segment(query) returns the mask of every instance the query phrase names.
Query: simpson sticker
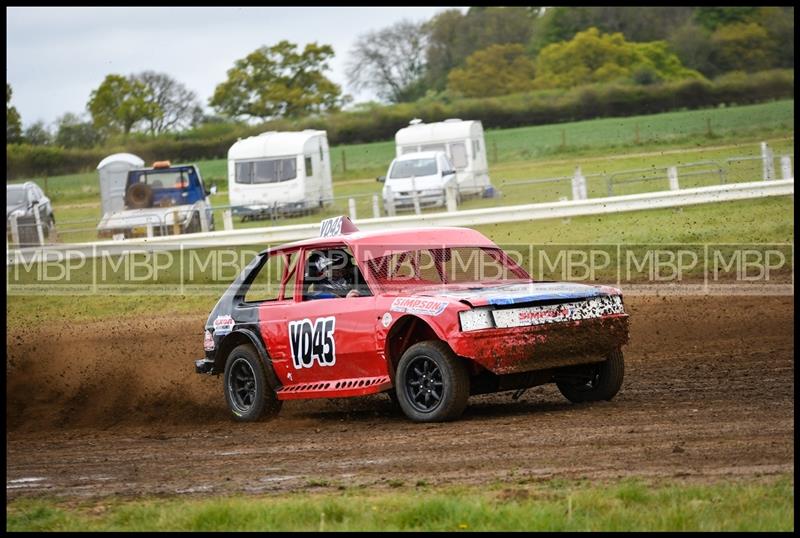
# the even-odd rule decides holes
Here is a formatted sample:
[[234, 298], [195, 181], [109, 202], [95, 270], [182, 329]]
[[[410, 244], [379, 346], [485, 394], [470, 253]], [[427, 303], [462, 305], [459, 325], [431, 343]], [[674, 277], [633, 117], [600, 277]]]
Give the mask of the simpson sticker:
[[566, 321], [596, 318], [607, 315], [624, 314], [624, 309], [619, 296], [609, 296], [562, 304], [515, 309], [494, 310], [493, 314], [496, 326], [502, 328], [536, 325]]
[[431, 300], [426, 298], [410, 297], [405, 298], [401, 297], [394, 300], [390, 309], [391, 311], [422, 315], [437, 316], [441, 314], [445, 309], [447, 305], [446, 301]]
[[310, 319], [292, 321], [288, 324], [291, 351], [294, 369], [313, 368], [315, 360], [320, 366], [333, 366], [336, 360], [334, 335], [335, 327], [335, 317], [318, 318], [312, 323]]
[[204, 351], [212, 351], [215, 349], [215, 345], [213, 337], [211, 332], [206, 329], [204, 337]]
[[223, 335], [227, 334], [231, 332], [235, 323], [232, 317], [228, 315], [223, 316], [219, 316], [214, 320], [213, 325], [216, 335]]

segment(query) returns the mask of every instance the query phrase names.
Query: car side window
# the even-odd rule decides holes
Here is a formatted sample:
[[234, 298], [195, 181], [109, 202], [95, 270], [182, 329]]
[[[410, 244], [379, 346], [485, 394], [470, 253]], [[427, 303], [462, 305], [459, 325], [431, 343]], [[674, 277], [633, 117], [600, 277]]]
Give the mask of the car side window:
[[286, 265], [286, 258], [283, 253], [275, 253], [268, 256], [268, 260], [259, 268], [257, 273], [252, 279], [244, 294], [244, 301], [247, 303], [257, 303], [278, 300], [280, 293], [281, 283], [284, 273]]
[[343, 298], [355, 296], [368, 296], [372, 295], [355, 260], [347, 247], [343, 245], [329, 248], [311, 250], [307, 252], [303, 273], [302, 300], [306, 301], [311, 300], [335, 298]]

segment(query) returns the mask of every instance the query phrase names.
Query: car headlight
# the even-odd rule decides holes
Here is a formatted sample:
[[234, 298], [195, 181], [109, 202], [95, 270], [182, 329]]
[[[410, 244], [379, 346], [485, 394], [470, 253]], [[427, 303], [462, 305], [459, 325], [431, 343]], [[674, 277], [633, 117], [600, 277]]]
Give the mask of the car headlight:
[[463, 332], [490, 328], [494, 328], [495, 326], [491, 307], [485, 307], [459, 312], [461, 328]]

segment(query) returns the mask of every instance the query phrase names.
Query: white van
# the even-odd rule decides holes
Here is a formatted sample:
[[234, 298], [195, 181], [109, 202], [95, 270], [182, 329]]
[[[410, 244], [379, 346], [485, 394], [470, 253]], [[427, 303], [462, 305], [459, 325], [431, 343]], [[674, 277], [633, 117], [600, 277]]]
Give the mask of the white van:
[[230, 147], [228, 154], [228, 168], [229, 196], [233, 214], [242, 215], [243, 219], [267, 215], [277, 212], [286, 213], [310, 210], [332, 203], [333, 192], [329, 149], [326, 132], [319, 130], [306, 130], [299, 132], [283, 132], [271, 131], [239, 140]]
[[455, 166], [458, 191], [461, 196], [484, 194], [491, 186], [488, 171], [488, 164], [482, 124], [478, 121], [463, 121], [459, 119], [448, 119], [442, 122], [427, 124], [418, 119], [413, 119], [409, 126], [398, 130], [395, 136], [397, 156], [424, 151], [443, 151]]
[[446, 205], [446, 189], [449, 183], [455, 181], [456, 171], [447, 156], [442, 151], [427, 151], [407, 154], [395, 158], [390, 165], [386, 176], [379, 177], [378, 181], [385, 182], [383, 189], [383, 203], [386, 208], [392, 206], [396, 209], [408, 209], [414, 207], [414, 190], [417, 194], [420, 207], [440, 207]]

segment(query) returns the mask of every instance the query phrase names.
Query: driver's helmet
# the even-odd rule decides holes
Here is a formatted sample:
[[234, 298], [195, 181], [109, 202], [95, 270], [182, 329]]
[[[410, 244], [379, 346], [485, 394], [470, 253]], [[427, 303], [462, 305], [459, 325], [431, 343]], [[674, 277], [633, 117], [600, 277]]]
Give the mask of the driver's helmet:
[[344, 274], [348, 261], [347, 257], [342, 251], [333, 251], [328, 255], [320, 255], [316, 260], [315, 265], [320, 274], [326, 274], [326, 270], [330, 269], [330, 274], [334, 276], [340, 277]]
[[333, 260], [325, 255], [320, 255], [314, 263], [315, 267], [319, 274], [324, 274], [326, 269], [333, 264]]

